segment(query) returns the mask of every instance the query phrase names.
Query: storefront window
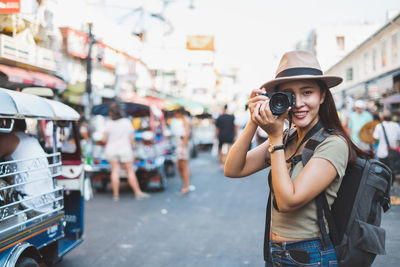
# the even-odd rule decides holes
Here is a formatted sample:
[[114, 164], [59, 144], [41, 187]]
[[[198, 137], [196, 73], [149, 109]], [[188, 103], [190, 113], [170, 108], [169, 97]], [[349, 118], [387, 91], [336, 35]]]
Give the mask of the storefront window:
[[392, 64], [393, 64], [397, 63], [398, 59], [398, 49], [399, 51], [398, 42], [398, 35], [396, 32], [393, 36], [392, 34], [392, 43], [391, 47], [392, 49], [391, 54]]
[[368, 52], [367, 52], [365, 53], [364, 54], [364, 65], [363, 63], [364, 74], [367, 75], [370, 69], [370, 64]]
[[351, 67], [347, 69], [346, 72], [346, 81], [352, 81], [353, 79], [353, 68]]
[[372, 69], [374, 73], [376, 70], [376, 61], [377, 63], [376, 56], [376, 49], [374, 48], [372, 52]]
[[388, 66], [387, 65], [387, 56], [386, 45], [386, 41], [384, 41], [383, 43], [382, 41], [381, 52], [381, 63], [382, 67]]
[[336, 38], [337, 46], [338, 50], [339, 50], [343, 51], [345, 48], [345, 40], [344, 36], [337, 36]]

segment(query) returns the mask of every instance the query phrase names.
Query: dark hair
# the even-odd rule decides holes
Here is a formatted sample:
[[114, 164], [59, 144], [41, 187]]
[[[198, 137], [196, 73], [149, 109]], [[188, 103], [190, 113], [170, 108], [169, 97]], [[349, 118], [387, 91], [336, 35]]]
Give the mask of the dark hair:
[[334, 100], [332, 94], [327, 86], [323, 81], [319, 80], [315, 80], [319, 87], [320, 87], [321, 93], [325, 93], [325, 97], [324, 102], [320, 105], [319, 114], [320, 120], [324, 128], [332, 130], [332, 134], [340, 135], [345, 139], [349, 146], [349, 162], [353, 164], [356, 160], [357, 155], [362, 158], [369, 158], [373, 156], [368, 152], [363, 151], [354, 144], [349, 136], [345, 132], [338, 116]]
[[111, 103], [109, 107], [109, 114], [112, 120], [117, 120], [123, 117], [123, 116], [120, 105], [117, 103]]
[[26, 131], [27, 127], [25, 119], [15, 119], [14, 122], [13, 130], [15, 131], [19, 131], [24, 132]]
[[388, 112], [384, 112], [383, 115], [383, 120], [386, 121], [392, 121], [392, 115]]

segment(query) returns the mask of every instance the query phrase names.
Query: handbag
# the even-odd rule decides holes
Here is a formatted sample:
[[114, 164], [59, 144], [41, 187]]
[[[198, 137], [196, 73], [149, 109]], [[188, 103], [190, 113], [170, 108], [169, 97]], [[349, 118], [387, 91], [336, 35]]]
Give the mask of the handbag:
[[388, 152], [388, 162], [393, 174], [399, 174], [400, 172], [400, 152], [390, 146], [388, 138], [384, 127], [382, 122], [382, 124], [381, 124], [383, 131], [384, 135], [387, 146]]

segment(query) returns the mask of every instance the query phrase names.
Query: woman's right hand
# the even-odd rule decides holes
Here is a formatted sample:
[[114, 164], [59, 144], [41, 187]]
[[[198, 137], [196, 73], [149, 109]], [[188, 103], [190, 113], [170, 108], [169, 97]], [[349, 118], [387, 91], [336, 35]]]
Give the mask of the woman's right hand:
[[253, 115], [255, 111], [258, 113], [258, 110], [261, 105], [268, 99], [267, 96], [264, 95], [266, 92], [264, 88], [259, 88], [261, 89], [253, 89], [251, 93], [247, 104], [250, 112], [250, 117], [252, 118], [251, 120], [256, 123], [253, 119]]

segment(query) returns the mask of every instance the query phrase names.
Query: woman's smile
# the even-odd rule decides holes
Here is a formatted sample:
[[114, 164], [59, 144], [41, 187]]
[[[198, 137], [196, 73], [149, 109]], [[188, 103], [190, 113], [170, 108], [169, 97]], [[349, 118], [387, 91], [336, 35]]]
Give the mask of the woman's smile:
[[306, 117], [308, 113], [307, 111], [297, 111], [293, 113], [295, 114], [293, 115], [297, 118], [295, 119], [302, 119]]

